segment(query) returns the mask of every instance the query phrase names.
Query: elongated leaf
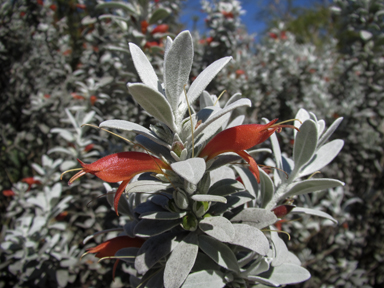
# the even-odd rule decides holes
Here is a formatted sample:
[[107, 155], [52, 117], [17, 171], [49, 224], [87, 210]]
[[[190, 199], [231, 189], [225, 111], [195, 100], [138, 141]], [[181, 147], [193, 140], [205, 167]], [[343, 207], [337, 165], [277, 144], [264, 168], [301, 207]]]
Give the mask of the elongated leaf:
[[174, 220], [179, 219], [186, 215], [187, 213], [186, 211], [178, 213], [174, 212], [164, 212], [158, 211], [156, 212], [149, 212], [143, 213], [140, 215], [140, 219], [144, 219], [163, 220]]
[[313, 156], [316, 149], [318, 136], [317, 131], [317, 126], [315, 122], [311, 120], [306, 120], [300, 127], [300, 132], [297, 133], [295, 140], [293, 151], [293, 158], [295, 165], [293, 175], [299, 171], [301, 167], [307, 163]]
[[311, 276], [311, 275], [308, 270], [300, 266], [293, 264], [289, 263], [285, 263], [281, 265], [273, 268], [272, 269], [272, 270], [267, 272], [260, 275], [260, 277], [264, 277], [268, 274], [268, 280], [272, 281], [275, 283], [279, 283], [280, 285], [291, 284], [299, 283], [308, 280]]
[[334, 132], [338, 127], [342, 121], [344, 119], [341, 117], [339, 118], [337, 118], [332, 124], [321, 137], [318, 142], [318, 146], [320, 147], [321, 146], [331, 137]]
[[192, 232], [179, 243], [173, 251], [166, 263], [164, 273], [164, 284], [165, 288], [179, 288], [188, 276], [195, 262], [199, 248], [197, 234]]
[[[300, 108], [295, 117], [295, 119], [298, 119], [302, 122], [300, 123], [299, 121], [295, 120], [293, 125], [299, 129], [303, 122], [309, 119], [310, 119], [310, 114], [305, 110], [306, 109]], [[294, 130], [294, 137], [296, 137], [297, 131], [298, 130]]]
[[233, 240], [235, 236], [235, 230], [231, 222], [227, 219], [223, 217], [217, 216], [213, 216], [215, 217], [208, 217], [199, 222], [199, 226], [201, 230], [210, 236], [217, 239], [222, 242], [229, 242]]
[[[244, 99], [239, 100], [224, 108], [219, 110], [218, 112], [212, 114], [207, 121], [203, 123], [196, 129], [194, 133], [194, 137], [196, 137], [201, 133], [214, 121], [237, 108], [242, 107], [250, 107], [252, 102], [248, 99]], [[187, 139], [188, 143], [191, 143], [192, 138], [191, 134]]]
[[206, 270], [204, 271], [200, 271], [190, 274], [187, 278], [182, 287], [183, 288], [209, 287], [210, 288], [220, 288], [225, 286], [224, 274], [222, 272], [214, 270]]
[[[164, 84], [166, 95], [175, 116], [179, 114], [178, 108], [180, 95], [184, 92], [184, 87], [189, 81], [189, 76], [191, 69], [194, 56], [192, 38], [189, 31], [183, 31], [175, 38], [171, 47], [167, 52], [164, 61]], [[178, 117], [175, 118], [179, 121]]]
[[278, 220], [275, 214], [272, 212], [265, 209], [257, 208], [248, 208], [243, 210], [230, 220], [232, 221], [230, 222], [241, 222], [241, 223], [250, 225], [259, 229], [263, 228], [270, 225], [274, 223]]
[[193, 184], [197, 185], [201, 179], [204, 175], [206, 168], [206, 164], [204, 159], [200, 158], [191, 158], [184, 161], [182, 161], [176, 162], [171, 164], [171, 168], [172, 168], [174, 172], [189, 182]]
[[152, 237], [146, 240], [140, 249], [135, 260], [135, 267], [140, 274], [144, 274], [158, 262], [162, 258], [168, 255], [179, 243], [186, 235], [186, 233], [165, 233], [160, 235]]
[[[221, 70], [232, 58], [233, 57], [225, 57], [218, 60], [217, 60], [211, 64], [201, 72], [193, 82], [188, 90], [187, 95], [190, 106], [196, 100], [212, 80]], [[185, 112], [181, 114], [185, 114], [186, 110]]]
[[139, 83], [128, 83], [128, 87], [129, 91], [137, 102], [150, 114], [157, 119], [165, 123], [168, 127], [174, 131], [177, 129], [174, 122], [174, 118], [170, 104], [164, 96], [155, 90], [143, 84]]
[[[160, 268], [159, 270], [150, 276], [148, 281], [145, 285], [144, 288], [155, 288], [162, 287], [163, 285], [164, 279], [163, 281], [164, 272], [164, 268]], [[138, 287], [141, 285], [132, 285], [132, 287]], [[146, 274], [143, 278], [147, 279]]]
[[139, 250], [139, 248], [133, 247], [126, 247], [128, 248], [123, 248], [119, 250], [115, 253], [115, 256], [129, 256], [129, 258], [122, 258], [123, 261], [130, 264], [134, 264], [135, 260], [135, 258]]
[[226, 128], [228, 129], [229, 128], [238, 126], [243, 124], [244, 120], [245, 120], [245, 116], [244, 115], [240, 115], [238, 116], [233, 120], [232, 120]]
[[233, 94], [225, 104], [224, 108], [229, 106], [230, 105], [234, 103], [242, 98], [242, 94], [240, 93], [237, 93]]
[[200, 96], [200, 111], [205, 108], [210, 106], [214, 106], [214, 103], [211, 96], [210, 95], [207, 91], [203, 91]]
[[199, 235], [199, 248], [220, 266], [233, 271], [238, 272], [239, 268], [236, 257], [230, 248], [225, 244], [209, 236], [205, 235]]
[[300, 172], [300, 177], [311, 174], [321, 169], [330, 163], [338, 154], [342, 148], [344, 144], [344, 141], [342, 140], [337, 139], [330, 142], [324, 145], [316, 152], [314, 156], [309, 163], [305, 166], [303, 168]]
[[227, 198], [227, 202], [226, 204], [222, 203], [215, 203], [215, 205], [211, 206], [210, 210], [208, 210], [216, 215], [218, 215], [230, 209], [232, 209], [242, 205], [254, 199], [254, 198], [249, 192], [245, 191], [244, 192], [240, 192], [232, 194], [228, 197]]
[[166, 221], [160, 220], [153, 220], [143, 219], [135, 226], [134, 231], [135, 235], [137, 236], [146, 237], [158, 235], [171, 229], [181, 224], [181, 219], [175, 220], [170, 220]]
[[276, 170], [275, 175], [278, 174], [276, 178], [276, 175], [274, 181], [276, 186], [282, 182], [282, 183], [286, 182], [286, 178], [284, 173], [278, 169], [283, 169], [282, 156], [280, 146], [275, 132], [270, 137], [271, 142], [275, 160], [277, 169]]
[[59, 128], [54, 128], [49, 132], [54, 133], [59, 133], [60, 136], [66, 140], [66, 141], [71, 142], [75, 141], [75, 136], [70, 132], [65, 129]]
[[233, 166], [233, 167], [239, 175], [246, 189], [253, 197], [257, 198], [259, 188], [259, 184], [258, 184], [256, 179], [252, 172], [247, 168], [243, 167]]
[[306, 214], [311, 215], [322, 217], [330, 220], [337, 224], [339, 222], [330, 215], [329, 214], [322, 211], [308, 208], [300, 207], [296, 207], [290, 212], [293, 213], [302, 213]]
[[136, 181], [131, 183], [127, 185], [126, 190], [125, 188], [126, 193], [154, 193], [160, 190], [166, 189], [171, 184], [167, 183], [163, 183], [158, 181], [148, 180], [139, 180], [141, 181]]
[[[219, 187], [215, 185], [217, 184], [216, 183], [224, 179], [230, 179], [230, 181], [232, 181], [236, 179], [235, 174], [233, 170], [227, 166], [220, 166], [219, 168], [215, 169], [210, 172], [210, 182], [211, 188], [206, 187], [210, 189], [213, 187]], [[236, 185], [235, 183], [236, 188], [241, 187], [239, 191], [243, 191], [244, 189], [243, 185], [240, 182]], [[218, 192], [216, 193], [208, 193], [212, 195], [223, 193], [227, 193], [225, 191], [221, 192], [216, 191]], [[224, 186], [219, 185], [224, 189], [225, 190]], [[233, 189], [233, 187], [228, 189]]]
[[170, 149], [171, 148], [169, 144], [156, 137], [157, 136], [153, 134], [153, 132], [146, 128], [142, 126], [132, 122], [123, 120], [109, 120], [102, 122], [99, 126], [99, 127], [106, 128], [111, 128], [137, 133], [144, 136], [157, 143]]
[[263, 208], [269, 203], [272, 198], [274, 194], [274, 185], [272, 181], [272, 180], [263, 169], [260, 169], [260, 183], [261, 185], [260, 189], [261, 207]]
[[157, 90], [158, 86], [158, 78], [153, 68], [148, 59], [141, 49], [136, 45], [133, 43], [129, 43], [129, 46], [134, 65], [143, 83], [155, 90]]
[[208, 194], [212, 195], [225, 196], [232, 194], [237, 192], [244, 191], [244, 187], [241, 183], [236, 180], [232, 179], [222, 179], [213, 184], [209, 189]]
[[232, 224], [235, 229], [235, 237], [230, 243], [244, 247], [254, 251], [261, 255], [266, 255], [269, 250], [269, 242], [263, 232], [256, 228], [245, 224]]
[[[262, 288], [271, 286], [274, 287], [279, 287], [280, 285], [279, 283], [262, 277], [256, 276], [248, 276], [247, 279], [256, 283], [258, 283], [263, 284], [268, 286], [261, 286]], [[258, 284], [257, 286], [259, 286]]]
[[338, 180], [334, 179], [327, 178], [324, 178], [320, 179], [312, 179], [306, 180], [296, 183], [290, 184], [287, 189], [289, 191], [283, 194], [285, 195], [279, 198], [286, 198], [290, 196], [299, 195], [317, 191], [320, 191], [326, 189], [345, 185], [344, 183]]
[[227, 199], [224, 197], [215, 195], [203, 194], [195, 194], [190, 198], [196, 201], [207, 202], [216, 202], [227, 203]]
[[300, 265], [301, 264], [299, 259], [294, 254], [289, 251], [284, 241], [280, 238], [278, 233], [276, 232], [271, 232], [271, 239], [273, 243], [272, 247], [273, 251], [273, 260], [271, 264], [274, 267], [282, 265], [284, 263], [291, 263], [296, 265]]
[[154, 24], [161, 20], [162, 20], [168, 16], [169, 16], [170, 12], [166, 9], [162, 8], [158, 8], [151, 16], [149, 22], [149, 24]]
[[142, 145], [147, 149], [156, 155], [161, 155], [166, 158], [169, 162], [173, 162], [174, 161], [170, 153], [170, 152], [169, 148], [154, 141], [145, 136], [141, 135], [137, 135], [135, 138], [136, 142]]

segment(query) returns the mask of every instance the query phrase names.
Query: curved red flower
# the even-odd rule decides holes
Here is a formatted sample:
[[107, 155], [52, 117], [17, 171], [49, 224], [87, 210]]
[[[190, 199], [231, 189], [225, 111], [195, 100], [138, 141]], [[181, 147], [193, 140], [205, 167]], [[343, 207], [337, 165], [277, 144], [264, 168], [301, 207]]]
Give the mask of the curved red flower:
[[275, 122], [279, 119], [275, 119], [266, 124], [249, 124], [237, 126], [227, 129], [219, 133], [209, 141], [200, 153], [199, 157], [206, 157], [206, 161], [212, 159], [220, 154], [227, 152], [232, 152], [236, 153], [250, 164], [250, 169], [254, 174], [259, 184], [260, 180], [259, 170], [256, 162], [245, 150], [249, 149], [265, 141], [276, 131], [281, 131], [281, 128], [286, 127], [297, 129], [292, 125], [283, 125]]
[[157, 26], [152, 30], [151, 34], [162, 33], [166, 33], [168, 31], [169, 27], [167, 24], [161, 24]]
[[86, 164], [78, 159], [83, 169], [77, 173], [69, 180], [69, 184], [73, 183], [74, 180], [88, 173], [92, 174], [104, 181], [112, 183], [123, 181], [116, 192], [114, 200], [114, 207], [117, 214], [118, 214], [118, 202], [126, 186], [135, 175], [145, 172], [163, 173], [162, 169], [170, 169], [169, 165], [157, 158], [146, 153], [138, 152], [120, 152], [102, 158], [90, 164]]
[[[82, 257], [90, 253], [95, 253], [95, 257], [102, 259], [102, 258], [114, 256], [118, 250], [129, 247], [135, 247], [140, 248], [145, 241], [144, 239], [140, 238], [132, 238], [128, 236], [119, 236], [108, 240], [92, 248], [88, 248], [86, 253], [84, 253]], [[113, 278], [115, 277], [115, 273], [119, 259], [116, 260], [113, 270]]]

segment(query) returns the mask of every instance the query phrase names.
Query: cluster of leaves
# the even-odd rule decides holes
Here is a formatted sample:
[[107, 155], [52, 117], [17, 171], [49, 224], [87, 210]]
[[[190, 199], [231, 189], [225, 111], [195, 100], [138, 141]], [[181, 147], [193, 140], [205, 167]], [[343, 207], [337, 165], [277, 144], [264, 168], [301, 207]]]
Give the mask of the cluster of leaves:
[[[194, 287], [198, 285], [239, 287], [257, 283], [275, 286], [301, 282], [308, 279], [310, 275], [307, 270], [301, 267], [299, 259], [291, 253], [276, 232], [271, 232], [268, 239], [261, 229], [274, 224], [289, 211], [319, 216], [335, 221], [331, 216], [321, 211], [284, 204], [287, 198], [333, 187], [342, 186], [342, 182], [332, 179], [321, 178], [302, 180], [306, 176], [324, 167], [337, 155], [343, 145], [343, 141], [337, 140], [325, 144], [340, 123], [341, 118], [325, 131], [325, 122], [313, 114], [300, 109], [295, 125], [301, 129], [295, 136], [293, 160], [282, 155], [276, 136], [272, 136], [274, 158], [278, 169], [272, 174], [254, 168], [252, 155], [263, 152], [258, 150], [248, 153], [242, 151], [266, 140], [273, 132], [286, 126], [277, 124], [273, 121], [264, 125], [241, 125], [245, 117], [238, 117], [229, 122], [233, 110], [251, 105], [249, 99], [241, 99], [239, 94], [233, 95], [221, 109], [216, 97], [204, 91], [215, 75], [232, 59], [228, 57], [217, 60], [202, 71], [186, 90], [193, 60], [193, 44], [189, 32], [182, 32], [173, 40], [168, 37], [165, 47], [164, 74], [164, 83], [161, 83], [145, 55], [135, 44], [130, 43], [130, 51], [136, 68], [143, 83], [128, 83], [128, 89], [136, 101], [157, 120], [158, 124], [147, 129], [129, 121], [119, 120], [109, 120], [101, 123], [99, 127], [110, 128], [139, 133], [135, 140], [145, 151], [152, 154], [151, 159], [144, 153], [131, 152], [119, 153], [105, 157], [90, 165], [82, 165], [83, 169], [71, 181], [89, 172], [106, 181], [124, 180], [114, 195], [109, 198], [117, 213], [129, 215], [129, 219], [119, 237], [111, 239], [88, 251], [101, 258], [113, 257], [124, 261], [132, 269], [127, 269], [132, 286]], [[242, 158], [251, 165], [251, 170], [229, 163], [238, 162]], [[133, 161], [150, 159], [150, 164], [129, 164], [126, 159]], [[191, 109], [193, 104], [200, 97], [200, 110]], [[128, 184], [134, 175], [150, 170], [156, 174], [144, 173]], [[214, 136], [225, 135], [229, 137], [226, 144]], [[249, 140], [248, 130], [241, 132], [244, 127], [255, 135]], [[268, 129], [272, 130], [265, 136], [258, 136]], [[243, 143], [244, 148], [236, 148], [237, 143]], [[123, 188], [127, 194], [120, 199]], [[139, 246], [137, 238], [145, 240]], [[236, 153], [219, 155], [231, 151]], [[190, 115], [184, 118], [188, 109]], [[241, 181], [236, 180], [236, 173]]]

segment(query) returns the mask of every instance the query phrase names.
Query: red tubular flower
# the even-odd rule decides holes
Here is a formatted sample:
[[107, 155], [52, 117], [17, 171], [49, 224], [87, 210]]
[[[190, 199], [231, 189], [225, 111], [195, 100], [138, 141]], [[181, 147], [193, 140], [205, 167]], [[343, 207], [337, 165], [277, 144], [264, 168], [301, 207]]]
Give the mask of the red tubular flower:
[[149, 50], [149, 48], [157, 46], [158, 47], [162, 47], [162, 43], [160, 43], [156, 41], [147, 41], [144, 47], [144, 48], [148, 48]]
[[[88, 248], [86, 253], [83, 256], [90, 253], [96, 253], [95, 256], [102, 259], [102, 258], [114, 256], [119, 249], [130, 247], [135, 247], [140, 248], [145, 241], [144, 239], [138, 238], [132, 238], [128, 236], [119, 236], [108, 240], [92, 248]], [[115, 273], [119, 259], [117, 259], [113, 269], [113, 278], [115, 277]]]
[[27, 191], [29, 191], [30, 190], [32, 185], [35, 184], [40, 184], [42, 183], [38, 180], [36, 180], [32, 177], [26, 177], [28, 178], [23, 178], [21, 181], [28, 184], [29, 187]]
[[225, 18], [229, 18], [233, 19], [234, 18], [234, 14], [231, 12], [223, 11], [221, 12], [222, 14]]
[[102, 158], [90, 164], [86, 164], [78, 159], [83, 169], [76, 174], [69, 180], [69, 184], [72, 184], [74, 180], [88, 173], [92, 174], [104, 181], [112, 183], [123, 181], [116, 192], [114, 200], [114, 207], [118, 216], [118, 202], [126, 186], [135, 175], [145, 172], [163, 173], [162, 169], [170, 169], [170, 167], [159, 159], [146, 153], [138, 152], [120, 152]]
[[152, 30], [151, 34], [162, 33], [166, 33], [168, 31], [169, 27], [167, 24], [161, 24], [159, 25]]
[[149, 26], [149, 24], [146, 20], [142, 20], [144, 21], [141, 21], [141, 32], [144, 34], [146, 34], [148, 26]]
[[280, 123], [276, 123], [278, 119], [274, 119], [267, 124], [250, 124], [237, 126], [224, 130], [211, 139], [198, 156], [203, 158], [207, 156], [206, 161], [212, 159], [220, 154], [227, 152], [232, 152], [236, 153], [250, 164], [250, 169], [254, 174], [259, 184], [260, 180], [259, 170], [255, 160], [244, 150], [246, 150], [265, 141], [276, 131], [280, 132], [282, 127], [288, 127], [296, 129], [293, 125], [283, 125]]
[[292, 211], [292, 209], [296, 206], [292, 205], [284, 205], [286, 204], [278, 206], [271, 210], [277, 216], [275, 217], [281, 218], [285, 216]]
[[71, 96], [75, 99], [84, 100], [85, 99], [84, 96], [79, 95], [75, 93], [71, 93]]
[[90, 102], [93, 107], [96, 101], [97, 101], [97, 97], [95, 95], [91, 95], [93, 96], [90, 96]]
[[84, 149], [85, 152], [88, 152], [93, 149], [94, 145], [95, 144], [88, 144]]
[[15, 195], [16, 195], [14, 191], [12, 190], [4, 190], [3, 189], [2, 194], [7, 197], [11, 197]]
[[132, 238], [128, 236], [119, 236], [114, 238], [113, 238], [106, 241], [94, 247], [90, 248], [88, 248], [86, 254], [91, 253], [96, 253], [95, 257], [99, 258], [110, 257], [115, 255], [117, 251], [123, 248], [131, 247], [135, 247], [140, 248], [144, 242], [144, 239], [140, 238]]

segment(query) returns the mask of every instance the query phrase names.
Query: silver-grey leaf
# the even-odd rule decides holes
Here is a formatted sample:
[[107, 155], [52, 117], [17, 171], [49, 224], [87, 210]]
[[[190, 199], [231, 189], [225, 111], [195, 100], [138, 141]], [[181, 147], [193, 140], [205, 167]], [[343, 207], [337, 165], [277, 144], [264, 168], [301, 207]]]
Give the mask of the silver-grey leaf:
[[107, 128], [112, 128], [136, 133], [144, 136], [161, 145], [166, 147], [170, 149], [171, 148], [169, 144], [156, 137], [156, 136], [153, 132], [146, 128], [138, 124], [129, 121], [123, 120], [107, 120], [98, 125], [100, 126], [98, 127]]
[[210, 95], [207, 91], [203, 91], [200, 96], [200, 110], [206, 107], [213, 106], [214, 106], [214, 103], [211, 96]]
[[135, 262], [135, 267], [140, 274], [144, 274], [158, 262], [162, 258], [168, 255], [178, 244], [186, 235], [185, 233], [165, 233], [160, 235], [152, 237], [146, 240], [139, 250], [136, 257]]
[[293, 213], [303, 213], [308, 215], [312, 215], [322, 217], [330, 220], [337, 224], [339, 222], [330, 215], [329, 214], [322, 211], [308, 208], [300, 207], [296, 207], [290, 212]]
[[[164, 61], [164, 84], [166, 95], [175, 116], [179, 114], [178, 108], [180, 95], [184, 92], [184, 87], [189, 81], [189, 76], [191, 69], [194, 55], [192, 39], [191, 35], [189, 31], [183, 31], [175, 38], [171, 47], [167, 52]], [[175, 118], [179, 121], [178, 117]], [[199, 96], [201, 92], [196, 96]]]
[[320, 147], [316, 152], [314, 156], [308, 164], [303, 167], [299, 174], [300, 177], [311, 174], [321, 169], [330, 163], [338, 154], [342, 148], [344, 144], [344, 140], [336, 139]]
[[221, 70], [232, 58], [233, 57], [224, 57], [212, 63], [200, 73], [197, 77], [192, 83], [189, 89], [188, 90], [187, 94], [190, 105], [196, 100], [212, 80]]
[[148, 86], [141, 83], [128, 83], [128, 88], [133, 97], [143, 108], [145, 110], [154, 117], [159, 120], [166, 124], [172, 131], [177, 131], [174, 121], [174, 116], [170, 104], [166, 98], [162, 94]]
[[337, 118], [332, 124], [325, 132], [321, 137], [318, 142], [318, 146], [320, 147], [321, 146], [331, 137], [334, 132], [338, 127], [342, 121], [343, 119], [343, 117], [339, 117], [341, 118]]
[[[285, 263], [281, 265], [273, 268], [272, 273], [268, 278], [268, 280], [278, 283], [281, 285], [299, 283], [308, 280], [311, 276], [311, 275], [308, 270], [300, 266], [293, 264], [289, 263]], [[263, 273], [262, 275], [259, 276], [263, 276]]]
[[233, 271], [238, 272], [239, 268], [238, 263], [236, 257], [231, 249], [225, 244], [209, 236], [205, 235], [199, 235], [199, 248], [220, 266]]
[[209, 287], [210, 288], [221, 288], [225, 286], [224, 274], [222, 272], [214, 270], [207, 270], [205, 271], [200, 271], [190, 274], [187, 278], [182, 287], [183, 288]]
[[149, 20], [149, 24], [154, 24], [161, 20], [162, 20], [168, 16], [169, 16], [170, 12], [168, 9], [160, 8], [156, 10], [155, 10], [152, 14]]
[[256, 228], [245, 224], [232, 224], [235, 229], [235, 237], [230, 243], [244, 247], [256, 252], [261, 255], [266, 255], [269, 250], [269, 242], [263, 232]]
[[157, 90], [158, 80], [158, 78], [154, 70], [147, 57], [144, 53], [137, 45], [133, 43], [129, 43], [129, 47], [135, 68], [139, 75], [143, 83], [148, 86], [155, 90]]
[[235, 236], [235, 230], [231, 222], [227, 219], [223, 217], [219, 216], [215, 216], [213, 217], [208, 217], [201, 220], [199, 224], [199, 228], [204, 232], [210, 236], [217, 239], [222, 242], [229, 242], [233, 240]]
[[290, 196], [299, 195], [317, 191], [320, 191], [326, 189], [345, 185], [344, 183], [340, 181], [335, 179], [326, 178], [322, 178], [320, 179], [310, 179], [290, 184], [287, 188], [288, 191], [283, 194], [284, 195], [280, 197], [280, 199], [289, 197]]
[[135, 236], [146, 237], [158, 235], [164, 232], [168, 231], [177, 226], [181, 224], [181, 220], [170, 220], [166, 221], [160, 220], [155, 220], [141, 219], [134, 229]]
[[260, 196], [261, 208], [264, 208], [271, 200], [274, 194], [274, 185], [271, 178], [268, 175], [263, 169], [260, 169]]
[[318, 135], [317, 130], [317, 126], [315, 122], [311, 120], [306, 120], [300, 127], [300, 132], [297, 133], [294, 144], [293, 153], [293, 159], [295, 163], [294, 170], [290, 176], [295, 177], [295, 175], [301, 168], [304, 165], [311, 159], [315, 152], [317, 145]]
[[231, 220], [231, 222], [241, 222], [241, 223], [250, 225], [259, 229], [260, 229], [275, 223], [278, 219], [274, 213], [265, 209], [259, 208], [246, 208], [239, 213], [234, 217]]
[[236, 166], [235, 165], [231, 167], [233, 167], [239, 175], [244, 185], [244, 186], [249, 193], [256, 198], [257, 198], [258, 195], [259, 185], [254, 175], [248, 168]]
[[206, 168], [206, 164], [204, 159], [202, 158], [191, 158], [184, 161], [182, 161], [176, 162], [171, 164], [171, 167], [175, 173], [189, 182], [193, 184], [197, 185], [201, 179], [204, 175]]
[[192, 196], [191, 195], [191, 199], [195, 200], [193, 201], [206, 202], [214, 202], [227, 203], [227, 199], [224, 197], [215, 195], [203, 194], [196, 194]]
[[[310, 119], [310, 115], [305, 109], [301, 108], [300, 108], [295, 117], [295, 119], [297, 119], [301, 121], [301, 124], [299, 121], [295, 120], [293, 125], [299, 129], [303, 122], [309, 119]], [[296, 137], [297, 131], [298, 130], [294, 130], [294, 137]]]
[[209, 212], [218, 215], [230, 209], [232, 209], [251, 201], [255, 199], [254, 198], [249, 192], [245, 191], [241, 192], [240, 192], [232, 194], [228, 197], [227, 198], [227, 202], [226, 204], [222, 203], [215, 203], [215, 205], [211, 206]]
[[168, 212], [156, 211], [154, 212], [150, 212], [142, 213], [139, 218], [142, 219], [164, 220], [174, 220], [179, 219], [183, 217], [188, 213], [186, 211], [178, 213], [174, 212]]
[[212, 195], [225, 196], [232, 194], [237, 192], [244, 191], [244, 187], [241, 183], [236, 180], [232, 179], [223, 179], [218, 181], [211, 186], [208, 191], [208, 194]]
[[163, 183], [158, 181], [150, 180], [139, 180], [141, 181], [136, 181], [128, 184], [125, 190], [126, 193], [154, 193], [160, 190], [166, 189], [171, 185], [168, 183]]
[[176, 247], [173, 251], [166, 263], [164, 273], [164, 288], [179, 288], [188, 276], [195, 262], [199, 248], [197, 234], [192, 232], [187, 235]]

